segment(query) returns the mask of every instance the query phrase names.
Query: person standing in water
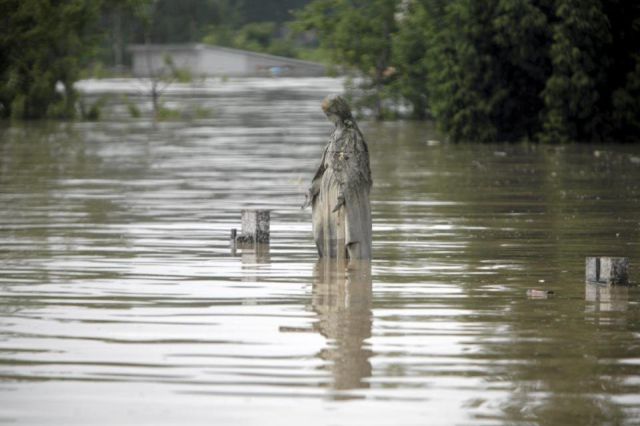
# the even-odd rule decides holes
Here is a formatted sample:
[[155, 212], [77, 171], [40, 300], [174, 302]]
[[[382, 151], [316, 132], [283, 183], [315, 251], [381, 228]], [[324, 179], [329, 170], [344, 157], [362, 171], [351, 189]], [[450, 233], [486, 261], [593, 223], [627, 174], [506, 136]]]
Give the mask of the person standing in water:
[[369, 197], [372, 181], [369, 163], [369, 154], [366, 142], [354, 119], [347, 103], [341, 96], [331, 95], [322, 100], [322, 108], [327, 118], [336, 125], [324, 150], [320, 164], [313, 178], [303, 208], [312, 205], [313, 233], [319, 256], [329, 258], [371, 259], [371, 240], [372, 230], [371, 213]]

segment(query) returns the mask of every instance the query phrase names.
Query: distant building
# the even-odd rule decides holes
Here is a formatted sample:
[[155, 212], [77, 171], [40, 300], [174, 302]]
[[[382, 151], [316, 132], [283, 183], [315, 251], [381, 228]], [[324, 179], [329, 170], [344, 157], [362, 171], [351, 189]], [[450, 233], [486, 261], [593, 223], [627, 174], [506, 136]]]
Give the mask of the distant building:
[[276, 76], [308, 77], [325, 75], [325, 67], [317, 63], [229, 48], [200, 44], [150, 44], [148, 45], [130, 45], [129, 49], [132, 54], [132, 70], [134, 75], [140, 77], [156, 76], [169, 71], [171, 67], [187, 71], [196, 76], [217, 76], [240, 77]]

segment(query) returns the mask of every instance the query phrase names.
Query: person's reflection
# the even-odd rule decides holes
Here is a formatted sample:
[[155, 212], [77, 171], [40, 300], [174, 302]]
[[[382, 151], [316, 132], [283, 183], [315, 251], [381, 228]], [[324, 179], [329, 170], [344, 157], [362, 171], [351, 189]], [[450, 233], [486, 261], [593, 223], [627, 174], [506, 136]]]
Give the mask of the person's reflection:
[[320, 356], [324, 359], [330, 361], [334, 381], [333, 385], [334, 389], [343, 390], [368, 387], [367, 378], [371, 376], [372, 369], [369, 360], [371, 353], [365, 342], [371, 335], [372, 320], [371, 307], [371, 266], [369, 261], [351, 261], [347, 270], [343, 263], [335, 260], [321, 259], [316, 263], [312, 295], [312, 306], [319, 318], [313, 328], [329, 340], [329, 347], [321, 352]]

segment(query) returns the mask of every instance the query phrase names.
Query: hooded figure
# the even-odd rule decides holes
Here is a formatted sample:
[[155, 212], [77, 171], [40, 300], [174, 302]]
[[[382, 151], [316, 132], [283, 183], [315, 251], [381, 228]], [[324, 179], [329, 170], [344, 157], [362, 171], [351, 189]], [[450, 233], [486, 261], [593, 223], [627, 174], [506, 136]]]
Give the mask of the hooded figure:
[[320, 257], [334, 258], [371, 259], [371, 241], [372, 227], [369, 195], [372, 182], [369, 161], [368, 147], [351, 113], [349, 106], [341, 96], [331, 95], [322, 100], [322, 109], [335, 126], [328, 143], [324, 150], [321, 162], [315, 174], [307, 194], [307, 198], [303, 207], [312, 205], [313, 234]]

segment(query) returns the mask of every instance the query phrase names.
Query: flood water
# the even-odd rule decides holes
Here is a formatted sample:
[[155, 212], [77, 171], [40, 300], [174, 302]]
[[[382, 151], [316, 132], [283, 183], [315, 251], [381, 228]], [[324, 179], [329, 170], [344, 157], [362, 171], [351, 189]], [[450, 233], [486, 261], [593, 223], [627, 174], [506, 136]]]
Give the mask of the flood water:
[[[195, 112], [185, 118], [153, 124], [144, 110], [141, 118], [130, 118], [119, 94], [130, 91], [130, 101], [145, 107], [130, 81], [85, 82], [82, 89], [93, 95], [112, 93], [110, 110], [100, 122], [3, 124], [0, 133], [0, 424], [137, 424], [279, 425], [572, 424], [640, 424], [640, 294], [636, 288], [591, 288], [583, 282], [586, 255], [629, 256], [631, 281], [640, 282], [640, 147], [617, 145], [562, 146], [446, 144], [428, 124], [412, 122], [360, 123], [371, 151], [374, 261], [346, 271], [332, 263], [318, 263], [311, 235], [310, 211], [298, 208], [331, 129], [318, 107], [323, 96], [341, 90], [341, 81], [330, 79], [213, 81], [199, 87], [173, 85], [166, 94], [167, 107]], [[271, 208], [271, 247], [229, 252], [230, 228], [239, 228], [242, 208]], [[554, 290], [550, 298], [527, 298], [526, 291], [533, 288]]]

